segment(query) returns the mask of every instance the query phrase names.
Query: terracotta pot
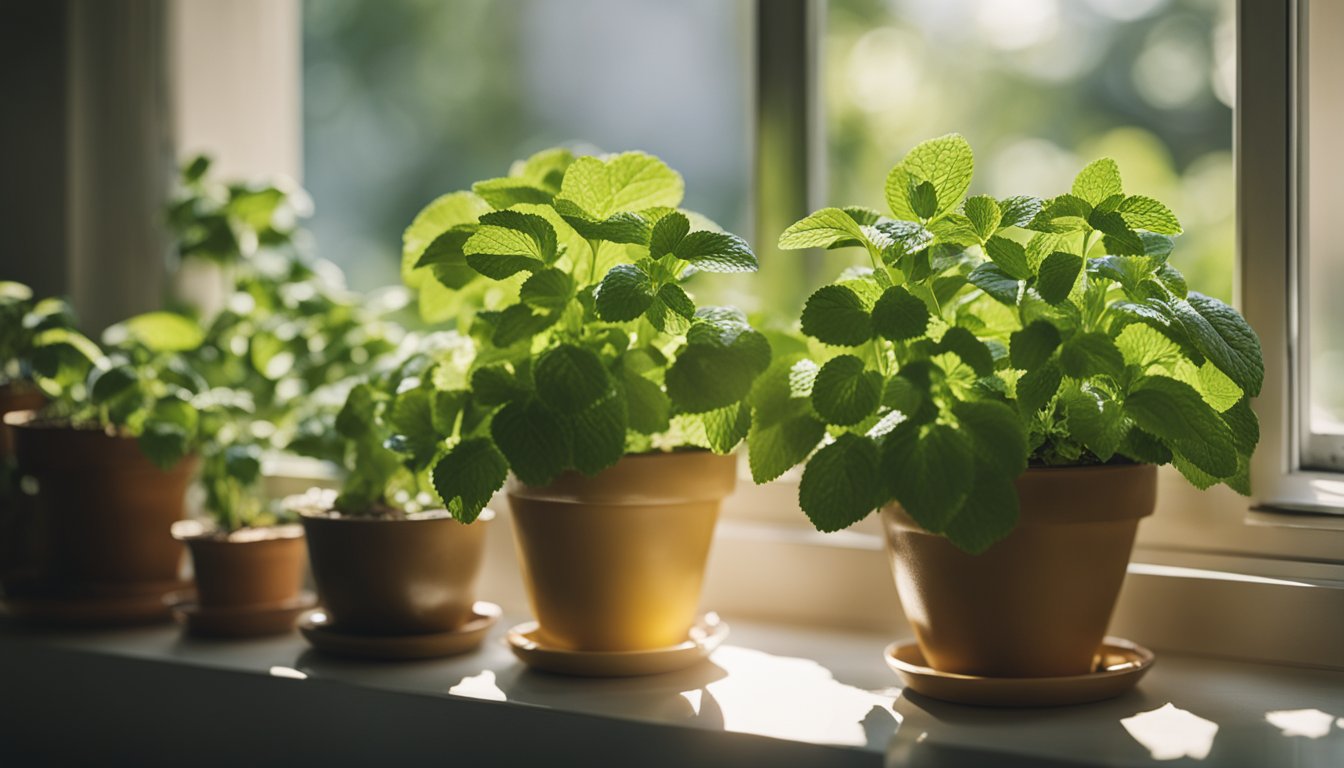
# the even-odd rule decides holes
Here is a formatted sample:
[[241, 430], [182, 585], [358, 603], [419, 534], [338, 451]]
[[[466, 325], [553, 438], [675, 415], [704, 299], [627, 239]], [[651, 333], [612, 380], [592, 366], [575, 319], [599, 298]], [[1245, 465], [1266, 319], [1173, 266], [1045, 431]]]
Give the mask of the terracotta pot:
[[1156, 496], [1156, 468], [1146, 465], [1028, 469], [1016, 482], [1021, 508], [1018, 528], [981, 555], [967, 555], [942, 537], [926, 533], [895, 504], [883, 509], [884, 527], [899, 596], [925, 658], [933, 668], [943, 672], [996, 677], [1039, 677], [1080, 675], [1091, 671], [1125, 575], [1139, 520], [1153, 512]]
[[186, 544], [192, 560], [196, 586], [196, 601], [202, 609], [245, 607], [262, 607], [287, 603], [297, 599], [302, 588], [307, 555], [302, 526], [292, 525], [240, 530], [226, 536], [209, 532], [194, 521], [182, 521], [173, 526], [173, 536]]
[[311, 567], [319, 595], [334, 628], [343, 633], [397, 635], [440, 633], [456, 629], [470, 618], [483, 556], [487, 524], [494, 515], [487, 510], [474, 524], [463, 525], [445, 513], [404, 519], [333, 517], [324, 512], [304, 513], [302, 520], [306, 533]]
[[31, 580], [36, 566], [32, 556], [37, 546], [31, 511], [17, 485], [17, 477], [13, 470], [13, 430], [2, 420], [5, 414], [19, 411], [36, 410], [46, 402], [40, 391], [30, 386], [11, 383], [0, 386], [0, 589], [17, 580]]
[[75, 593], [131, 594], [174, 586], [180, 579], [183, 547], [171, 536], [170, 527], [184, 516], [185, 495], [198, 465], [196, 457], [187, 457], [171, 470], [160, 470], [143, 454], [134, 438], [110, 435], [101, 430], [57, 425], [36, 421], [31, 412], [6, 416], [13, 429], [19, 473], [37, 480], [37, 493], [31, 499], [40, 538], [38, 577], [44, 586]]
[[697, 451], [626, 456], [618, 464], [591, 477], [568, 471], [548, 487], [529, 487], [511, 477], [507, 487], [523, 578], [542, 638], [550, 645], [571, 650], [611, 651], [642, 650], [670, 646], [685, 641], [698, 609], [704, 571], [721, 501], [733, 491], [736, 478], [736, 458]]

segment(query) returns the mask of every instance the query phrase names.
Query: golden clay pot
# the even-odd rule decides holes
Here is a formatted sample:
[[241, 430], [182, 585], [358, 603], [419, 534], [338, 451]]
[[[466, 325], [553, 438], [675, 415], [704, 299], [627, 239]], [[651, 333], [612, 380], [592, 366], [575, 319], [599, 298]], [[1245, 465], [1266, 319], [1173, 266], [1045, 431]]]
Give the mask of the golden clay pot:
[[333, 629], [351, 634], [400, 635], [441, 633], [457, 629], [470, 618], [484, 552], [486, 529], [493, 514], [486, 510], [477, 521], [467, 526], [452, 519], [446, 512], [404, 519], [333, 517], [324, 512], [304, 512], [302, 519], [308, 542], [310, 563], [320, 599], [330, 617]]
[[1156, 468], [1150, 465], [1031, 468], [1016, 481], [1021, 509], [1018, 528], [981, 555], [967, 555], [940, 536], [928, 534], [895, 504], [882, 509], [890, 558], [901, 603], [928, 665], [941, 672], [998, 677], [1042, 677], [1080, 675], [1091, 672], [1122, 584], [1140, 519], [1153, 513], [1156, 497]]
[[37, 494], [30, 498], [38, 530], [38, 578], [42, 589], [73, 594], [135, 594], [177, 587], [184, 549], [171, 535], [171, 525], [184, 517], [185, 496], [198, 464], [196, 457], [186, 458], [170, 470], [159, 469], [143, 454], [134, 438], [109, 434], [102, 430], [55, 425], [34, 420], [32, 412], [7, 415], [6, 420], [13, 429], [19, 472], [37, 480]]
[[302, 588], [307, 556], [303, 529], [299, 524], [241, 530], [225, 535], [207, 531], [195, 521], [184, 521], [173, 526], [173, 536], [186, 544], [191, 557], [196, 585], [197, 602], [202, 609], [260, 607], [283, 604], [297, 599]]
[[592, 477], [568, 471], [547, 487], [529, 487], [511, 477], [507, 486], [524, 582], [544, 642], [559, 648], [589, 651], [624, 651], [663, 648], [685, 641], [696, 614], [707, 559], [721, 501], [734, 490], [737, 458], [695, 451], [632, 455]]

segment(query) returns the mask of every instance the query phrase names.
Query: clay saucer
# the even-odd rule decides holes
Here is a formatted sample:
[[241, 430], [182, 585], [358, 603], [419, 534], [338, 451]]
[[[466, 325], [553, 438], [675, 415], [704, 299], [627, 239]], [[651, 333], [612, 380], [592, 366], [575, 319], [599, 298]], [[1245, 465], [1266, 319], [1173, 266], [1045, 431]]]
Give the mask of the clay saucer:
[[926, 696], [955, 703], [999, 707], [1045, 707], [1087, 703], [1115, 697], [1133, 688], [1154, 664], [1154, 655], [1150, 650], [1122, 638], [1106, 637], [1096, 657], [1094, 670], [1087, 674], [1072, 676], [1025, 678], [987, 677], [941, 672], [928, 666], [916, 643], [894, 643], [886, 648], [884, 656], [887, 663], [909, 689]]
[[[120, 594], [36, 593], [8, 596], [5, 601], [11, 615], [22, 619], [64, 626], [83, 627], [111, 627], [141, 625], [169, 621], [172, 617], [168, 601], [168, 595], [182, 594], [183, 582], [173, 582], [152, 590], [130, 591]], [[175, 592], [171, 591], [172, 586], [179, 589]]]
[[200, 606], [190, 593], [174, 595], [170, 601], [174, 615], [185, 624], [186, 630], [191, 634], [208, 637], [254, 637], [287, 633], [293, 631], [298, 616], [316, 605], [316, 595], [309, 591], [304, 591], [292, 599], [281, 602], [261, 605], [210, 607]]
[[676, 645], [647, 650], [631, 651], [582, 651], [559, 648], [546, 643], [535, 621], [523, 623], [510, 629], [505, 640], [516, 657], [532, 668], [566, 675], [596, 677], [618, 677], [660, 674], [688, 667], [708, 657], [728, 636], [730, 627], [711, 611], [700, 617], [692, 627], [686, 640]]
[[500, 607], [493, 603], [478, 601], [473, 606], [472, 615], [463, 625], [452, 631], [437, 633], [405, 635], [382, 635], [343, 633], [334, 625], [326, 612], [319, 608], [308, 612], [299, 619], [299, 630], [315, 649], [335, 655], [358, 658], [385, 660], [412, 660], [434, 658], [462, 654], [476, 649], [502, 613]]

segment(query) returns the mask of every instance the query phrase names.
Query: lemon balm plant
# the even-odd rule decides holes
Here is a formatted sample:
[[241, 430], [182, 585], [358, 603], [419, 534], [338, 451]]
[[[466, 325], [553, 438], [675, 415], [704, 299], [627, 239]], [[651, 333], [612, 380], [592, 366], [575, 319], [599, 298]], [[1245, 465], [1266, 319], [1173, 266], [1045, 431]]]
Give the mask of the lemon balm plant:
[[[1125, 192], [1116, 163], [1103, 158], [1082, 169], [1069, 192], [1051, 198], [966, 196], [973, 176], [973, 153], [963, 137], [950, 135], [917, 145], [889, 174], [885, 188], [889, 214], [862, 208], [824, 208], [790, 227], [780, 238], [781, 248], [862, 248], [870, 264], [813, 293], [802, 313], [802, 328], [822, 354], [777, 362], [753, 393], [752, 465], [757, 481], [768, 480], [805, 458], [800, 505], [820, 530], [838, 530], [883, 507], [899, 588], [908, 606], [931, 606], [915, 627], [922, 640], [940, 636], [942, 650], [924, 644], [926, 657], [941, 670], [999, 674], [974, 653], [976, 631], [998, 637], [1003, 627], [980, 628], [953, 640], [948, 618], [937, 628], [940, 605], [977, 606], [984, 615], [1003, 616], [957, 590], [1002, 603], [1014, 583], [1037, 598], [1050, 599], [1048, 579], [1097, 582], [1100, 592], [1053, 601], [1078, 614], [1079, 651], [1054, 655], [1075, 672], [1086, 667], [1103, 633], [1139, 518], [1152, 512], [1154, 465], [1170, 463], [1201, 489], [1220, 482], [1247, 494], [1249, 459], [1259, 433], [1249, 402], [1260, 390], [1264, 366], [1256, 335], [1234, 308], [1190, 289], [1169, 259], [1181, 229], [1174, 213], [1154, 198]], [[1118, 526], [1108, 551], [1032, 549], [1064, 525], [1096, 520]], [[1069, 674], [1048, 662], [1026, 660], [1027, 641], [1014, 673]], [[1097, 572], [1078, 574], [1055, 570], [1087, 551]], [[921, 578], [947, 588], [935, 599], [916, 594]], [[1022, 621], [1039, 629], [1054, 619], [1022, 609]], [[912, 573], [936, 563], [955, 563], [960, 572]], [[1004, 570], [1007, 553], [1019, 552], [1028, 559]]]
[[433, 484], [454, 514], [469, 522], [512, 473], [508, 489], [523, 566], [542, 634], [537, 642], [571, 650], [643, 650], [682, 643], [692, 622], [719, 502], [734, 485], [734, 461], [729, 454], [746, 436], [752, 419], [745, 397], [770, 360], [770, 344], [735, 308], [696, 306], [689, 289], [705, 273], [754, 272], [758, 261], [746, 241], [681, 208], [684, 179], [656, 157], [641, 152], [579, 157], [557, 148], [516, 163], [509, 176], [478, 182], [471, 191], [443, 196], [420, 213], [405, 234], [405, 263], [431, 315], [456, 317], [478, 346], [465, 395], [484, 415], [468, 430], [463, 420], [432, 469]]

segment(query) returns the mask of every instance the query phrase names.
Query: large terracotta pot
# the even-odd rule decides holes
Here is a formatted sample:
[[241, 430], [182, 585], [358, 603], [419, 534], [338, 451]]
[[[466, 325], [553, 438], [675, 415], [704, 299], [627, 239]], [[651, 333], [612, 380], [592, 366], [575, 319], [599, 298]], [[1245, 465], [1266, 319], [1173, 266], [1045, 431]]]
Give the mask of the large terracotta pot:
[[302, 520], [308, 542], [310, 562], [319, 597], [336, 631], [354, 634], [399, 635], [442, 633], [458, 628], [470, 618], [483, 557], [487, 524], [493, 516], [488, 510], [474, 523], [464, 526], [444, 512], [399, 519], [334, 516], [326, 512], [304, 512]]
[[192, 456], [167, 471], [157, 468], [142, 452], [134, 438], [109, 434], [101, 430], [50, 424], [36, 420], [30, 412], [5, 417], [14, 430], [17, 463], [20, 473], [37, 481], [37, 493], [30, 499], [39, 532], [38, 577], [43, 587], [74, 594], [136, 594], [170, 587], [179, 581], [183, 548], [171, 535], [171, 525], [184, 516], [185, 496], [199, 461]]
[[938, 671], [970, 675], [1006, 677], [1076, 676], [1091, 671], [1126, 572], [1139, 520], [1153, 512], [1156, 496], [1156, 468], [1148, 465], [1029, 469], [1016, 482], [1021, 508], [1019, 525], [1011, 534], [980, 555], [967, 555], [940, 536], [928, 534], [895, 504], [882, 509], [888, 549], [900, 600], [927, 662]]
[[3, 420], [4, 415], [13, 412], [35, 410], [41, 407], [45, 400], [41, 392], [31, 386], [10, 383], [0, 386], [0, 589], [16, 580], [32, 579], [35, 566], [32, 555], [37, 545], [32, 516], [19, 490], [13, 464], [13, 431]]
[[644, 650], [669, 646], [685, 641], [698, 607], [704, 571], [721, 501], [735, 488], [736, 458], [695, 451], [633, 455], [590, 478], [570, 471], [546, 487], [531, 487], [511, 478], [507, 486], [523, 578], [544, 641], [559, 648], [598, 651]]
[[208, 532], [191, 520], [174, 526], [173, 536], [186, 544], [191, 557], [196, 585], [196, 601], [202, 609], [275, 606], [294, 601], [302, 589], [307, 556], [303, 529], [299, 524], [244, 530], [225, 535]]

